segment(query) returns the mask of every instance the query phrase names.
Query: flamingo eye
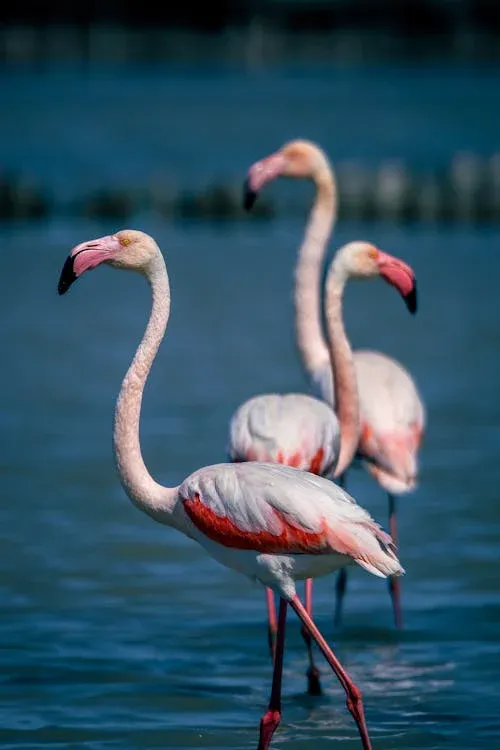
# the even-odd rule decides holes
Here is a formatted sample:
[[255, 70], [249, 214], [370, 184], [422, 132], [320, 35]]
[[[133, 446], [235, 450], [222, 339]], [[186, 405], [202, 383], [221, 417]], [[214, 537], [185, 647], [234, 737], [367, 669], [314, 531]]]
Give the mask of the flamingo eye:
[[120, 244], [124, 246], [128, 246], [130, 244], [131, 240], [129, 237], [124, 237], [120, 238]]
[[371, 247], [368, 251], [368, 255], [371, 259], [376, 260], [378, 257], [378, 251], [375, 247]]

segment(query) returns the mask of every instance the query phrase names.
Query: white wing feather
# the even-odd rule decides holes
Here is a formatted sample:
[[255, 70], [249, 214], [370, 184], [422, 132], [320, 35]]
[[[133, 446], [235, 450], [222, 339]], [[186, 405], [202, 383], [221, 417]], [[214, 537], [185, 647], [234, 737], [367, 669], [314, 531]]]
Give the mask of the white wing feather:
[[[394, 359], [380, 352], [365, 350], [356, 350], [354, 356], [360, 402], [360, 410], [361, 422], [368, 421], [375, 431], [389, 432], [399, 426], [412, 424], [418, 422], [425, 426], [425, 410], [416, 386], [408, 371]], [[311, 375], [312, 392], [334, 408], [333, 384], [331, 367], [328, 363]]]
[[310, 468], [311, 459], [323, 448], [322, 472], [333, 469], [337, 461], [340, 447], [340, 432], [337, 417], [331, 408], [323, 402], [305, 394], [267, 394], [252, 398], [240, 406], [232, 417], [230, 424], [228, 452], [232, 460], [248, 460], [248, 456], [252, 456], [252, 460], [281, 463], [285, 457], [300, 456], [300, 462], [296, 467], [306, 470]]
[[[289, 534], [290, 546], [278, 539], [274, 542], [266, 542], [266, 548], [254, 547], [268, 553], [292, 553], [325, 554], [336, 553], [348, 555], [376, 576], [402, 573], [391, 539], [373, 520], [367, 511], [362, 508], [342, 489], [327, 479], [290, 467], [269, 463], [249, 462], [237, 464], [219, 464], [199, 470], [186, 479], [178, 490], [181, 501], [198, 498], [206, 509], [210, 510], [220, 519], [225, 518], [241, 531], [249, 533], [249, 540], [258, 538], [259, 533], [266, 532], [278, 537], [292, 527], [299, 531], [320, 535], [310, 543], [295, 534]], [[224, 546], [224, 538], [217, 532], [213, 538]], [[200, 533], [210, 537], [211, 528]]]

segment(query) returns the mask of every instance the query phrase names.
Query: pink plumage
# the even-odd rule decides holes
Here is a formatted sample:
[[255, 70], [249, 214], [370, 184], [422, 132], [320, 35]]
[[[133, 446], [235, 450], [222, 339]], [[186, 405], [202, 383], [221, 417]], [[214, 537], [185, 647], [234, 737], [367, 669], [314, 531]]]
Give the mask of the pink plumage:
[[[187, 478], [178, 490], [187, 514], [197, 530], [189, 532], [204, 545], [204, 537], [231, 550], [245, 549], [268, 555], [300, 555], [304, 558], [293, 562], [294, 578], [299, 579], [320, 574], [326, 564], [322, 561], [316, 562], [305, 558], [332, 555], [331, 565], [335, 568], [342, 564], [337, 558], [342, 555], [348, 558], [345, 563], [354, 561], [375, 575], [382, 576], [403, 572], [390, 537], [343, 489], [323, 478], [294, 468], [268, 463], [251, 462], [243, 464], [223, 464], [201, 469]], [[285, 590], [291, 593], [288, 570], [277, 573]], [[253, 559], [247, 558], [247, 575], [258, 578], [258, 570]], [[311, 576], [304, 576], [309, 569]]]
[[340, 443], [340, 430], [337, 418], [332, 409], [325, 403], [305, 394], [268, 394], [254, 397], [243, 403], [232, 416], [230, 424], [228, 452], [232, 461], [263, 461], [291, 466], [320, 475], [326, 475], [334, 469], [338, 458]]
[[[413, 379], [404, 367], [394, 359], [379, 352], [367, 350], [356, 350], [354, 356], [359, 394], [361, 428], [357, 456], [388, 492], [402, 494], [414, 490], [418, 479], [418, 452], [425, 427], [426, 417], [425, 408]], [[323, 368], [318, 370], [313, 379], [315, 392], [333, 407], [334, 401], [331, 367], [326, 364]]]

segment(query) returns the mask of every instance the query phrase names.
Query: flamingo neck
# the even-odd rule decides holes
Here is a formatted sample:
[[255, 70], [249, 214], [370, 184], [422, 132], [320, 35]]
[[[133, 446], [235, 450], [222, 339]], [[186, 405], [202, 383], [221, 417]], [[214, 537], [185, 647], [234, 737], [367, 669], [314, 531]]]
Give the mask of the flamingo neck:
[[334, 395], [334, 401], [340, 429], [340, 449], [338, 461], [334, 473], [335, 477], [341, 476], [351, 463], [356, 452], [360, 436], [360, 415], [356, 373], [352, 350], [345, 331], [342, 310], [343, 293], [348, 276], [343, 266], [341, 259], [338, 255], [331, 265], [326, 281], [325, 310], [326, 323], [329, 345], [329, 354], [332, 368]]
[[299, 252], [295, 273], [295, 284], [294, 297], [296, 334], [298, 349], [309, 377], [327, 363], [329, 358], [328, 348], [323, 332], [321, 313], [321, 277], [324, 258], [337, 213], [337, 191], [333, 171], [325, 168], [315, 180], [316, 188], [316, 195]]
[[[145, 465], [141, 452], [139, 430], [142, 397], [146, 381], [160, 344], [164, 336], [170, 312], [170, 290], [168, 277], [163, 257], [159, 250], [149, 265], [145, 274], [152, 291], [152, 307], [150, 317], [143, 337], [122, 383], [115, 410], [113, 443], [116, 463], [122, 486], [135, 506], [166, 524], [173, 514], [177, 492], [176, 488], [163, 487], [154, 480]], [[157, 513], [161, 509], [161, 518], [157, 518]]]

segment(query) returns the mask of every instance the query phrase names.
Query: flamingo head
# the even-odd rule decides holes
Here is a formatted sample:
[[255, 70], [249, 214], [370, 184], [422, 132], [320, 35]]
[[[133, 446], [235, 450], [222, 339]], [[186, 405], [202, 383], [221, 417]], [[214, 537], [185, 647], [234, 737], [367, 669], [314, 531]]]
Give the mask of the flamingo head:
[[346, 244], [337, 252], [334, 262], [337, 269], [341, 268], [346, 277], [367, 278], [379, 276], [398, 290], [403, 298], [409, 311], [413, 314], [417, 311], [417, 289], [415, 275], [412, 268], [407, 264], [398, 258], [382, 251], [371, 243], [357, 241]]
[[294, 140], [289, 142], [276, 152], [256, 162], [250, 167], [244, 187], [244, 207], [248, 210], [252, 208], [259, 192], [265, 184], [279, 176], [294, 178], [309, 178], [315, 180], [320, 180], [322, 174], [330, 171], [328, 160], [324, 152], [312, 142], [304, 140]]
[[66, 260], [62, 269], [58, 285], [58, 291], [60, 295], [64, 294], [74, 282], [84, 273], [102, 264], [106, 264], [116, 268], [128, 269], [143, 272], [147, 269], [149, 263], [158, 250], [156, 243], [149, 235], [137, 230], [122, 230], [117, 233], [82, 243], [73, 248]]

